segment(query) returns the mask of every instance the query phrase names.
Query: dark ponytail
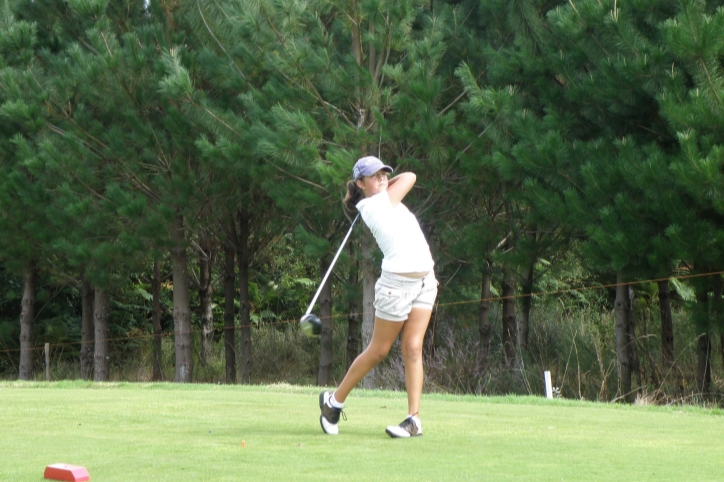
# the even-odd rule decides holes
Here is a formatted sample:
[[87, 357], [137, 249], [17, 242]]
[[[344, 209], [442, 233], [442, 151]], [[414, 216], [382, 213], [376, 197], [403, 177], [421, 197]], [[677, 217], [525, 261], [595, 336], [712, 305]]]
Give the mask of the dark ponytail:
[[357, 185], [355, 181], [351, 180], [347, 182], [347, 193], [345, 197], [343, 202], [345, 207], [349, 212], [354, 213], [357, 211], [356, 206], [358, 202], [364, 198], [364, 193]]

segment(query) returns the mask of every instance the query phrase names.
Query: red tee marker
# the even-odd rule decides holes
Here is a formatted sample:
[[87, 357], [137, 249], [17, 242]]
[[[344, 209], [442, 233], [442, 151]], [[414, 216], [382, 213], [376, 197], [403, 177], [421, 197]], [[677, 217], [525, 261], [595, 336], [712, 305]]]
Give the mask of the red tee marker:
[[44, 474], [44, 478], [47, 479], [63, 481], [76, 482], [89, 481], [90, 479], [87, 469], [83, 467], [59, 463], [46, 466]]

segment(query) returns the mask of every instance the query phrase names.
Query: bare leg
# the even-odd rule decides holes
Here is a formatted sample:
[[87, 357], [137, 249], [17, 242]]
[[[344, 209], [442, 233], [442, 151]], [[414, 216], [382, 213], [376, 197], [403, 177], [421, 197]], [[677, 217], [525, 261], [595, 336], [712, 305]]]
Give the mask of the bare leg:
[[402, 353], [404, 362], [405, 370], [406, 385], [408, 397], [408, 413], [412, 415], [418, 414], [420, 409], [420, 402], [424, 379], [424, 375], [422, 353], [424, 336], [431, 317], [432, 311], [427, 309], [417, 308], [413, 308], [402, 330]]
[[368, 346], [353, 362], [344, 378], [334, 393], [335, 399], [340, 403], [344, 402], [349, 394], [356, 385], [361, 381], [364, 376], [386, 357], [390, 349], [403, 327], [408, 322], [393, 322], [376, 317], [372, 338]]

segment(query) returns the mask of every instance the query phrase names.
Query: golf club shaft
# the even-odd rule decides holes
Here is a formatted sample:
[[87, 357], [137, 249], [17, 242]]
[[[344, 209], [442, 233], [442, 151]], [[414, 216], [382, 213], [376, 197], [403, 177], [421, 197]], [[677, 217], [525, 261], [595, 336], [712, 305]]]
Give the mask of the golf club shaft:
[[355, 224], [360, 215], [361, 214], [357, 214], [353, 221], [347, 234], [343, 240], [325, 275], [321, 282], [319, 287], [312, 300], [305, 314], [306, 315], [311, 312], [316, 301], [332, 270], [348, 239], [351, 234]]

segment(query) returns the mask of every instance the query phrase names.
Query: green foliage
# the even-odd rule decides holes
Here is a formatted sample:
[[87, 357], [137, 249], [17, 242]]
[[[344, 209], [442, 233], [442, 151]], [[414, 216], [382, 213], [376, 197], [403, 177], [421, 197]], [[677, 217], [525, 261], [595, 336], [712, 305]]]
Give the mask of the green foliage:
[[160, 91], [170, 98], [181, 100], [191, 96], [193, 92], [193, 87], [190, 75], [188, 70], [182, 66], [178, 53], [179, 47], [173, 47], [168, 53], [164, 53], [162, 60], [169, 74], [164, 77], [160, 83]]
[[81, 17], [86, 17], [90, 19], [96, 20], [105, 14], [107, 8], [110, 0], [69, 0], [68, 5], [73, 12]]
[[[290, 324], [304, 311], [325, 266], [350, 225], [340, 205], [354, 159], [372, 152], [401, 171], [417, 172], [417, 186], [405, 200], [421, 221], [435, 255], [442, 310], [450, 331], [435, 360], [441, 378], [447, 367], [468, 380], [436, 380], [436, 389], [521, 392], [530, 382], [521, 374], [499, 373], [483, 382], [480, 367], [466, 367], [464, 355], [472, 349], [482, 277], [490, 275], [494, 294], [505, 279], [528, 284], [518, 290], [557, 294], [530, 298], [544, 310], [561, 304], [560, 318], [586, 312], [591, 318], [562, 327], [531, 317], [532, 352], [520, 356], [525, 363], [555, 364], [577, 352], [583, 373], [600, 373], [603, 380], [565, 388], [565, 395], [590, 394], [612, 374], [603, 312], [611, 309], [611, 290], [580, 288], [610, 284], [616, 271], [633, 281], [668, 278], [683, 272], [699, 275], [719, 272], [724, 261], [723, 72], [721, 63], [724, 14], [719, 3], [684, 0], [473, 1], [435, 2], [207, 1], [40, 0], [0, 4], [0, 338], [10, 353], [1, 369], [10, 374], [17, 346], [20, 290], [18, 276], [32, 263], [41, 269], [35, 341], [73, 347], [56, 356], [69, 362], [77, 357], [80, 297], [74, 284], [81, 275], [112, 292], [112, 337], [146, 336], [150, 329], [150, 265], [174, 247], [186, 247], [192, 267], [200, 250], [232, 246], [248, 265], [249, 292], [237, 294], [237, 305], [249, 298], [249, 318], [259, 330], [272, 325], [275, 334], [259, 340], [260, 354], [279, 352], [291, 364], [315, 362], [296, 348]], [[709, 306], [685, 305], [694, 326], [719, 334], [717, 280], [710, 276], [697, 287]], [[361, 288], [346, 281], [358, 258], [344, 253], [335, 269], [333, 314], [343, 316], [350, 296], [360, 297]], [[220, 336], [223, 311], [222, 266], [213, 266], [215, 336]], [[652, 320], [656, 294], [649, 283], [634, 288], [642, 319]], [[129, 341], [112, 347], [115, 365], [146, 347]], [[162, 290], [163, 328], [169, 331], [173, 310], [169, 284]], [[196, 266], [191, 268], [192, 326], [199, 328]], [[694, 301], [693, 281], [671, 282], [680, 299]], [[465, 353], [453, 350], [456, 335], [465, 340]], [[184, 220], [182, 238], [172, 237], [178, 219]], [[220, 376], [220, 366], [211, 366], [203, 378]], [[694, 335], [682, 329], [682, 346]]]

